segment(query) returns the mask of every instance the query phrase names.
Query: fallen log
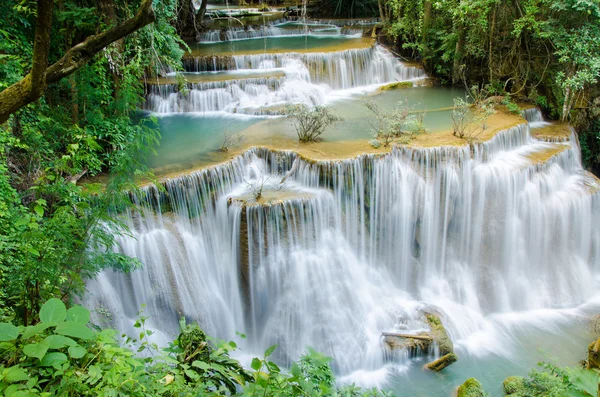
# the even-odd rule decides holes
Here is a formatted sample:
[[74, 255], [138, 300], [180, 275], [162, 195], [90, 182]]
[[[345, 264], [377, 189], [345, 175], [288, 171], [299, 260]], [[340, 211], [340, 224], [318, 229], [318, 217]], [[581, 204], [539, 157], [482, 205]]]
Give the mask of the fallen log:
[[406, 334], [398, 333], [382, 332], [382, 336], [393, 337], [405, 338], [409, 338], [421, 340], [432, 341], [433, 339], [432, 337], [425, 335], [420, 335]]

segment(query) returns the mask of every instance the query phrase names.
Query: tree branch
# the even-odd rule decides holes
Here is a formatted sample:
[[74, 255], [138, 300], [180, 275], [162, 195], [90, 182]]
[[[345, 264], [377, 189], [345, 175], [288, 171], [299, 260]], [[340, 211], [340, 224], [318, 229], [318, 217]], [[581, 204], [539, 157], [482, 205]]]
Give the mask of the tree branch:
[[0, 124], [4, 123], [10, 115], [26, 105], [35, 101], [42, 96], [48, 84], [54, 83], [71, 74], [83, 66], [105, 47], [118, 40], [153, 22], [155, 17], [152, 7], [152, 0], [143, 0], [135, 16], [125, 22], [97, 35], [90, 36], [84, 41], [69, 49], [61, 59], [49, 67], [47, 65], [48, 51], [50, 40], [51, 21], [53, 4], [53, 0], [38, 0], [38, 15], [36, 23], [36, 34], [34, 46], [34, 58], [32, 70], [28, 75], [18, 82], [0, 92]]

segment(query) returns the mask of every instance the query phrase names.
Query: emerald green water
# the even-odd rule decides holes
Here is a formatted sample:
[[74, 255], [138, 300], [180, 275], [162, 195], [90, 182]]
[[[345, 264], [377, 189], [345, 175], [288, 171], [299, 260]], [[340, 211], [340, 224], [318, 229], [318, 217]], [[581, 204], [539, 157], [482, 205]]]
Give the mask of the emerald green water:
[[[233, 135], [242, 134], [246, 137], [240, 144], [233, 145], [232, 150], [240, 147], [254, 144], [253, 139], [257, 138], [257, 144], [271, 144], [278, 145], [283, 138], [293, 142], [297, 138], [291, 121], [281, 117], [244, 116], [224, 113], [180, 113], [158, 118], [161, 136], [160, 145], [157, 149], [157, 154], [150, 157], [149, 166], [158, 169], [158, 173], [180, 171], [219, 162], [228, 158], [231, 154], [219, 152], [219, 148], [226, 132]], [[371, 114], [365, 105], [365, 96], [361, 94], [345, 94], [330, 104], [333, 112], [343, 118], [342, 122], [327, 128], [322, 137], [325, 142], [356, 140], [365, 142], [365, 148], [369, 147], [367, 141], [371, 139]], [[399, 101], [405, 101], [410, 108], [416, 111], [423, 110], [432, 110], [452, 106], [454, 97], [464, 95], [464, 90], [442, 87], [417, 87], [413, 88], [393, 90], [370, 96], [382, 110], [392, 110]], [[427, 131], [433, 133], [447, 129], [451, 121], [451, 111], [436, 111], [427, 113], [424, 120]], [[247, 131], [250, 127], [254, 127], [251, 132]]]
[[322, 48], [335, 47], [340, 49], [358, 47], [366, 47], [371, 41], [367, 39], [341, 36], [316, 36], [309, 35], [305, 36], [295, 36], [269, 37], [258, 39], [250, 39], [224, 42], [201, 44], [203, 43], [193, 44], [189, 45], [194, 55], [217, 55], [248, 52], [289, 52], [308, 51]]

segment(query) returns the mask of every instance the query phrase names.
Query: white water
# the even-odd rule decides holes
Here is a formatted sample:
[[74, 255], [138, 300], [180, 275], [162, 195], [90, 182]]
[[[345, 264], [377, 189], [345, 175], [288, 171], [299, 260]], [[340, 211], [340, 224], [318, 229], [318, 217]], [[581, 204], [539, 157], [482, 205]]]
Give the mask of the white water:
[[[426, 77], [421, 68], [404, 65], [382, 47], [376, 46], [371, 48], [349, 50], [327, 53], [300, 53], [237, 55], [231, 56], [231, 68], [239, 73], [264, 72], [284, 72], [285, 76], [276, 82], [272, 79], [234, 79], [216, 83], [188, 84], [186, 93], [179, 93], [175, 85], [151, 87], [145, 106], [147, 110], [160, 113], [224, 111], [229, 113], [270, 114], [273, 109], [289, 103], [304, 104], [311, 106], [324, 104], [336, 97], [345, 90], [360, 88], [368, 89], [378, 85], [392, 82], [413, 80]], [[225, 65], [217, 62], [217, 58], [201, 57], [187, 63], [186, 70], [192, 72], [202, 72], [208, 70], [218, 69]]]
[[[280, 344], [276, 358], [284, 364], [297, 358], [309, 345], [335, 358], [334, 366], [344, 380], [383, 386], [392, 373], [401, 373], [411, 361], [401, 355], [388, 356], [380, 341], [381, 332], [397, 330], [400, 323], [412, 330], [423, 329], [422, 309], [438, 311], [460, 353], [467, 356], [514, 355], [519, 346], [511, 331], [526, 325], [552, 327], [552, 321], [562, 321], [574, 312], [557, 309], [573, 308], [594, 298], [600, 267], [600, 202], [597, 181], [582, 170], [576, 139], [564, 144], [542, 142], [531, 139], [527, 123], [498, 134], [493, 140], [473, 147], [401, 148], [384, 157], [366, 156], [343, 161], [305, 162], [292, 153], [254, 149], [224, 164], [165, 182], [166, 194], [149, 187], [139, 199], [141, 211], [126, 217], [134, 237], [118, 237], [121, 252], [140, 258], [146, 267], [129, 275], [105, 272], [89, 284], [88, 305], [110, 309], [120, 330], [130, 330], [140, 304], [146, 303], [151, 327], [158, 329], [165, 340], [176, 336], [178, 314], [200, 322], [207, 333], [226, 339], [235, 338], [235, 330], [249, 334], [242, 346], [244, 354], [259, 354], [271, 344]], [[250, 185], [266, 180], [264, 197], [286, 197], [269, 205], [242, 206], [229, 198], [248, 197]], [[532, 164], [527, 155], [561, 144], [566, 148], [542, 164]], [[283, 187], [278, 182], [287, 174]]]

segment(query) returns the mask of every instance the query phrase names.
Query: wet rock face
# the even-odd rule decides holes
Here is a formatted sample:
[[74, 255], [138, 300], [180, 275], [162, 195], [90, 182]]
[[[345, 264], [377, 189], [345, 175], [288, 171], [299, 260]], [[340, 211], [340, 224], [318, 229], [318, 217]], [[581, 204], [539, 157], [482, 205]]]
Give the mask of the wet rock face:
[[486, 394], [480, 382], [474, 378], [470, 378], [465, 381], [458, 389], [457, 393], [457, 397], [486, 397]]
[[407, 336], [405, 337], [393, 335], [384, 335], [384, 343], [392, 350], [404, 350], [408, 351], [410, 357], [417, 357], [427, 353], [432, 345], [433, 341], [426, 332], [411, 337]]
[[425, 317], [431, 329], [431, 334], [432, 338], [436, 341], [439, 347], [440, 353], [443, 356], [454, 352], [453, 344], [451, 340], [447, 334], [446, 330], [440, 319], [436, 314], [430, 313], [425, 313]]

